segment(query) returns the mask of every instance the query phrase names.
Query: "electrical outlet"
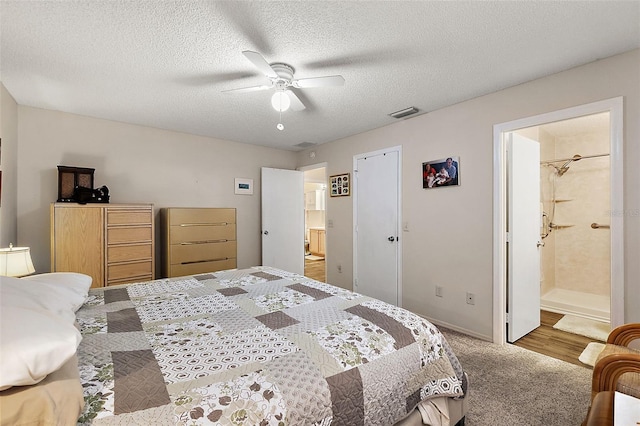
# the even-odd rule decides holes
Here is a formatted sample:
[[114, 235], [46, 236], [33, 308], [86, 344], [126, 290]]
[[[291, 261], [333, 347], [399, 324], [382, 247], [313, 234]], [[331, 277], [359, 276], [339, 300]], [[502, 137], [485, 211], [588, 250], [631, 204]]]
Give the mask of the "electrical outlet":
[[466, 295], [466, 303], [472, 305], [476, 304], [475, 303], [475, 296], [473, 293], [467, 292]]
[[438, 297], [443, 297], [443, 290], [442, 286], [436, 286], [435, 289], [435, 295]]

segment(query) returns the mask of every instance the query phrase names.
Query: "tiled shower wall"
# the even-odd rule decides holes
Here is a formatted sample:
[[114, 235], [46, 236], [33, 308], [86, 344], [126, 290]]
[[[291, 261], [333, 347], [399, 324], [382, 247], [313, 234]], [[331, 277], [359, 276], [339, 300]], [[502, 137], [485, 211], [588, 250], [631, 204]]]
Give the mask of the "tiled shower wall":
[[[567, 172], [561, 177], [555, 176], [555, 212], [554, 223], [562, 227], [553, 231], [545, 240], [542, 258], [542, 276], [541, 293], [544, 294], [554, 288], [558, 288], [600, 295], [610, 295], [610, 230], [605, 228], [595, 229], [591, 228], [592, 223], [609, 225], [610, 191], [610, 165], [609, 156], [594, 158], [587, 158], [571, 163]], [[577, 154], [584, 156], [609, 153], [609, 137], [608, 130], [560, 137], [553, 137], [540, 131], [541, 160], [570, 158]], [[555, 171], [552, 167], [541, 166], [541, 183], [542, 201], [546, 212], [550, 213], [553, 207], [551, 197]], [[563, 163], [556, 163], [559, 167]]]

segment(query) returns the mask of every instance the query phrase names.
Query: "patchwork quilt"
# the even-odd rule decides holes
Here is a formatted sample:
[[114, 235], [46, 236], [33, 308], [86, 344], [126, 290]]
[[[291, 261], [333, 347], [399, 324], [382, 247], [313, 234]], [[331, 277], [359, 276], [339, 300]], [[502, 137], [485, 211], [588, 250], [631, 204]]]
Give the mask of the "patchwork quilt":
[[147, 425], [186, 425], [205, 424], [228, 425], [392, 425], [410, 413], [420, 401], [436, 396], [459, 397], [463, 395], [461, 366], [441, 333], [426, 320], [405, 310], [365, 296], [295, 274], [268, 267], [254, 267], [91, 290], [89, 299], [76, 315], [83, 337], [78, 352], [80, 374], [84, 390], [85, 410], [78, 422], [82, 424]]

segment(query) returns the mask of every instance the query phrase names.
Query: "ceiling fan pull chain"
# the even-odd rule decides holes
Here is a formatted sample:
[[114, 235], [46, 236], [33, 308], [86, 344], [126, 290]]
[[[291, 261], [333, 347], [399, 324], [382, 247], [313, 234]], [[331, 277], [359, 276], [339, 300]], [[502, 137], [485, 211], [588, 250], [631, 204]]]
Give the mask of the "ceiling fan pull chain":
[[279, 111], [279, 115], [280, 117], [279, 122], [276, 127], [277, 129], [281, 131], [284, 130], [284, 125], [282, 123], [282, 110]]

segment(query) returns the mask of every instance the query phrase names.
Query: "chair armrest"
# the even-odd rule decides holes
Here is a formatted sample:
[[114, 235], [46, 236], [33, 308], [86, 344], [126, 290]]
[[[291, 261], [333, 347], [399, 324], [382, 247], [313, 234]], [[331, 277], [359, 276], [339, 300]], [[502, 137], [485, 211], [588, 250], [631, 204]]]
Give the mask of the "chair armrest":
[[632, 341], [636, 339], [640, 339], [640, 323], [628, 323], [620, 326], [611, 331], [607, 339], [607, 343], [612, 344], [623, 346], [628, 346]]
[[626, 373], [636, 373], [640, 374], [640, 354], [632, 354], [627, 353], [623, 354], [614, 354], [608, 355], [600, 359], [594, 367], [592, 379], [592, 392], [591, 399], [593, 399], [598, 392], [605, 391], [615, 391], [619, 377]]

